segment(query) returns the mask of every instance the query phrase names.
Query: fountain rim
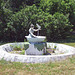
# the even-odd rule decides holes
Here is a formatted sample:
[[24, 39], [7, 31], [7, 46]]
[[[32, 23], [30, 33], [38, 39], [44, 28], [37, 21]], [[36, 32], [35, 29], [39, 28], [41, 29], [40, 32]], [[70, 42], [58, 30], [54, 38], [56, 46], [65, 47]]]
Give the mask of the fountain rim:
[[[6, 45], [10, 46], [12, 44], [16, 44], [14, 43], [6, 43], [8, 44], [1, 45], [0, 48], [0, 60], [3, 59], [7, 61], [16, 62], [30, 63], [39, 63], [48, 62], [59, 61], [65, 59], [69, 57], [75, 56], [75, 53], [69, 53], [56, 55], [21, 55], [15, 54], [11, 54], [3, 50], [2, 51], [2, 47]], [[70, 47], [75, 49], [74, 47], [68, 46], [69, 47]], [[20, 43], [25, 43], [23, 42], [17, 42]], [[54, 44], [58, 44], [59, 43], [52, 43]], [[64, 44], [59, 44], [61, 45], [65, 46], [64, 45]], [[29, 43], [24, 42], [27, 44]], [[47, 43], [48, 43], [48, 42], [47, 41]], [[66, 46], [67, 46], [67, 45], [66, 44]]]

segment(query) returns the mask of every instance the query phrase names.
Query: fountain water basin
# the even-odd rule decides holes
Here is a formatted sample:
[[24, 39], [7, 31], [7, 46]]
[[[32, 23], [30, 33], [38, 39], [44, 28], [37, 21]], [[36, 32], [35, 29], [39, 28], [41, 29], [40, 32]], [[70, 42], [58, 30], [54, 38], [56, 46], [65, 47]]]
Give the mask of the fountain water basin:
[[31, 37], [30, 35], [28, 36], [24, 36], [26, 37], [28, 42], [29, 42], [29, 47], [26, 51], [25, 54], [28, 55], [41, 55], [46, 53], [46, 42], [42, 42], [47, 38], [45, 36], [41, 36]]
[[29, 36], [25, 36], [29, 42], [42, 42], [47, 38], [44, 36], [36, 36], [36, 38], [33, 38]]

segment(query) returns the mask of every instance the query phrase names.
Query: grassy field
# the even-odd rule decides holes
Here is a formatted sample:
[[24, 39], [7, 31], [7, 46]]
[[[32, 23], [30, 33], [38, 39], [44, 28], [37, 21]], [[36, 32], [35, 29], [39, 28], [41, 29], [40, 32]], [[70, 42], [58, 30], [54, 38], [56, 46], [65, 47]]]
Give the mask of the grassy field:
[[34, 64], [29, 64], [16, 62], [10, 63], [12, 62], [7, 62], [3, 60], [0, 61], [0, 75], [75, 75], [75, 57], [71, 58], [70, 58], [64, 61], [51, 63], [51, 62], [46, 63]]
[[[8, 62], [4, 60], [1, 60], [0, 63], [0, 75], [75, 75], [75, 57], [74, 57], [67, 59], [63, 61], [57, 62], [52, 62], [54, 63], [50, 62], [46, 63], [32, 64], [23, 63], [17, 62]], [[62, 43], [68, 45], [75, 47], [75, 43]]]

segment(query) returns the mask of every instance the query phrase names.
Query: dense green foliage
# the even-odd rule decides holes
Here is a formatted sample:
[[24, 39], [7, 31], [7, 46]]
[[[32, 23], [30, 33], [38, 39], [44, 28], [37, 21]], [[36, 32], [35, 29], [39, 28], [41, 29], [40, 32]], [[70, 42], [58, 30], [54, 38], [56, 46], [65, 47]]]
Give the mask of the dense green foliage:
[[33, 23], [35, 26], [37, 22], [42, 28], [40, 32], [40, 35], [45, 35], [47, 36], [47, 40], [50, 41], [59, 39], [63, 39], [67, 37], [72, 30], [75, 29], [75, 7], [74, 9], [75, 5], [75, 1], [73, 0], [15, 0], [17, 1], [13, 0], [0, 0], [0, 41], [23, 41], [25, 37], [23, 37], [29, 34], [28, 31], [29, 28], [31, 23]]

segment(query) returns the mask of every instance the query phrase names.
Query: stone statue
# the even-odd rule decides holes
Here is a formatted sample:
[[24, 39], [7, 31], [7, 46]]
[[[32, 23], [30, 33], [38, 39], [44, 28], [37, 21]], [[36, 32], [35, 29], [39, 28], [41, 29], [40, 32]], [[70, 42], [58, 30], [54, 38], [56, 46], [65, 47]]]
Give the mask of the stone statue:
[[[44, 36], [39, 36], [39, 30], [41, 30], [41, 25], [40, 27], [37, 23], [36, 26], [37, 24], [37, 29], [34, 29], [34, 25], [32, 23], [29, 30], [29, 35], [24, 37], [28, 40], [26, 41], [33, 42], [43, 42], [44, 41], [46, 37]], [[34, 35], [35, 30], [36, 32], [37, 30], [38, 34], [37, 36], [35, 35]]]
[[[37, 29], [34, 29], [34, 25], [32, 23], [29, 30], [29, 35], [27, 36], [25, 36], [27, 40], [29, 43], [29, 48], [25, 50], [25, 53], [28, 55], [42, 55], [46, 53], [46, 42], [42, 42], [44, 41], [46, 37], [44, 36], [39, 36], [39, 30], [41, 30], [41, 25], [40, 27], [37, 23], [36, 26], [37, 24]], [[38, 33], [38, 35], [36, 35], [38, 36], [34, 35], [34, 31], [37, 31]]]
[[35, 30], [35, 32], [38, 31], [38, 35], [39, 35], [39, 31], [41, 28], [41, 26], [37, 25], [39, 24], [36, 24], [38, 28], [39, 29], [34, 29], [34, 25], [32, 23], [29, 30], [29, 36], [33, 38], [36, 38], [36, 35], [32, 34], [34, 33]]

